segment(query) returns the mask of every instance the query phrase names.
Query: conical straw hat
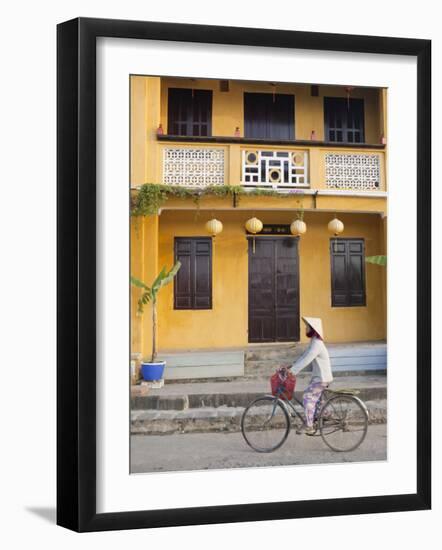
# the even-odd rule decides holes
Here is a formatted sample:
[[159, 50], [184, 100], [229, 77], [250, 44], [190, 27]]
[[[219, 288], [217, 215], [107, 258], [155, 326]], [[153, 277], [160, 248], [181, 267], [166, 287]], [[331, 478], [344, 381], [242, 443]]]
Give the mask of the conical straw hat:
[[323, 321], [319, 318], [307, 317], [302, 317], [302, 319], [306, 324], [311, 326], [321, 338], [324, 338], [322, 322]]

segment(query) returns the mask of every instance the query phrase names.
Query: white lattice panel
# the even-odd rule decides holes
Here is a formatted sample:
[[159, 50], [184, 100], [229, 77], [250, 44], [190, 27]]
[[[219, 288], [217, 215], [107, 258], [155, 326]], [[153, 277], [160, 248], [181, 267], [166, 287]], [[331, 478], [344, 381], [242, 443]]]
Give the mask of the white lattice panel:
[[195, 187], [201, 187], [224, 184], [225, 160], [224, 149], [218, 148], [214, 149], [202, 148], [165, 148], [163, 154], [163, 183], [176, 186]]
[[327, 188], [334, 189], [369, 190], [379, 190], [380, 186], [380, 155], [367, 154], [327, 153], [325, 156], [325, 174]]
[[308, 187], [308, 153], [305, 151], [285, 151], [247, 150], [242, 152], [242, 185], [247, 186], [270, 187], [274, 189], [285, 188], [304, 187]]

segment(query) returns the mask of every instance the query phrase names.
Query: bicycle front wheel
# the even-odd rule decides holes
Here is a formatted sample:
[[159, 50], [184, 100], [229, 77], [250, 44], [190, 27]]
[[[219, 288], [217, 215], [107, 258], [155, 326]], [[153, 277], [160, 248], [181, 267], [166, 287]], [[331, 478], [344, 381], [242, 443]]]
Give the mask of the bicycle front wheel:
[[368, 425], [368, 415], [365, 408], [359, 399], [349, 395], [338, 395], [329, 399], [324, 405], [321, 411], [319, 421], [319, 427], [322, 438], [328, 447], [334, 451], [341, 452], [347, 452], [352, 451], [361, 445], [366, 436]]
[[289, 416], [283, 404], [277, 398], [270, 396], [263, 396], [253, 401], [245, 410], [242, 416], [241, 423], [241, 431], [248, 445], [258, 452], [266, 453], [274, 451], [280, 447], [286, 441], [290, 428], [290, 421]]

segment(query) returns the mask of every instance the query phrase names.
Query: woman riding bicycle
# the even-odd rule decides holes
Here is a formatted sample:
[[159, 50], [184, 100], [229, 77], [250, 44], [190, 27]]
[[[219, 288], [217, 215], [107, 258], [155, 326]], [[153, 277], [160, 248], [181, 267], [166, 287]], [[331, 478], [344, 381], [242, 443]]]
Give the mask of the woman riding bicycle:
[[330, 360], [328, 352], [323, 340], [323, 330], [321, 318], [301, 317], [306, 325], [306, 336], [311, 339], [310, 344], [303, 354], [294, 363], [291, 368], [294, 375], [296, 375], [311, 363], [313, 364], [312, 377], [308, 386], [303, 393], [303, 403], [305, 414], [305, 424], [299, 431], [311, 436], [316, 432], [313, 426], [316, 407], [322, 393], [333, 380]]

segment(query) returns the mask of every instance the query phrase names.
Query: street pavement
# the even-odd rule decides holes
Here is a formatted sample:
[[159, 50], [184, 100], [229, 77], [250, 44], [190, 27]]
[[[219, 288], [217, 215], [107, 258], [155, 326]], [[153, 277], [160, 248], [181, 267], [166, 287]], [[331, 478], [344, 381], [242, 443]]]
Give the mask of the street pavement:
[[319, 436], [296, 435], [295, 430], [291, 430], [287, 440], [281, 448], [271, 453], [257, 453], [246, 444], [241, 433], [196, 433], [165, 435], [131, 435], [131, 473], [170, 471], [181, 471], [249, 467], [333, 463], [373, 461], [382, 461], [387, 459], [387, 424], [375, 424], [369, 426], [367, 436], [359, 448], [349, 453], [338, 453], [330, 450]]

